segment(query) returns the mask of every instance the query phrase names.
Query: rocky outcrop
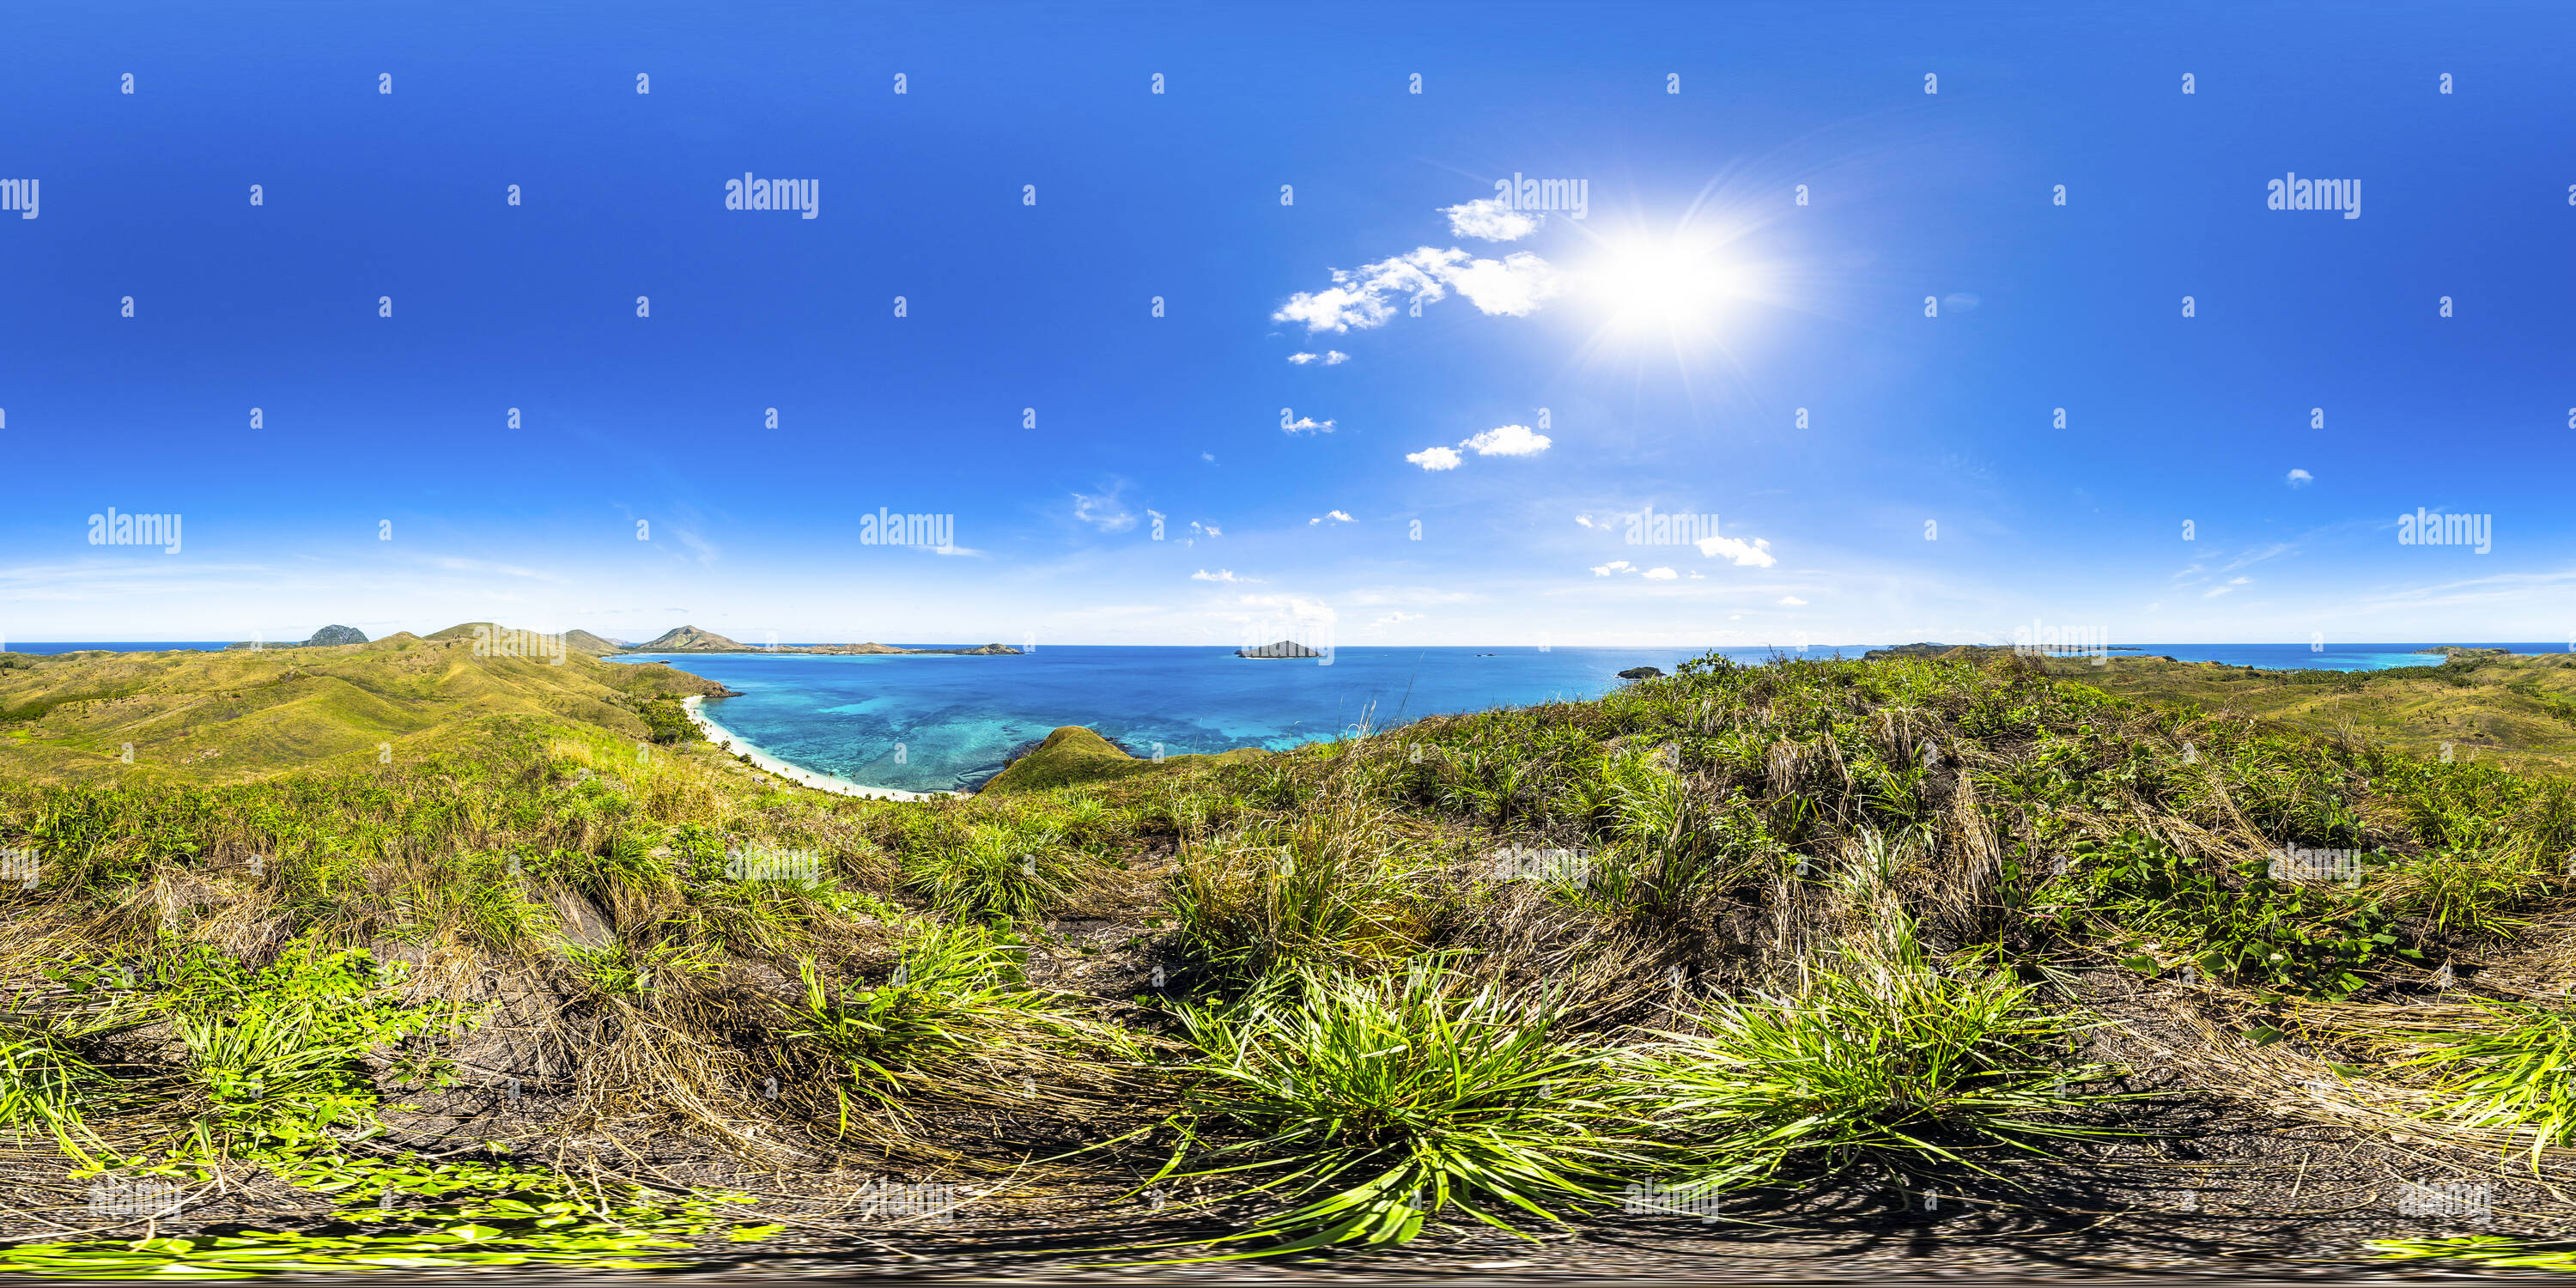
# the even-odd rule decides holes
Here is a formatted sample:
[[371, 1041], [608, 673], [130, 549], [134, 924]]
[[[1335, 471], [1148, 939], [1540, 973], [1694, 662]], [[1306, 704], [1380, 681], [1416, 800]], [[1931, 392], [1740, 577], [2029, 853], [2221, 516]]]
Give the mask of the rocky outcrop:
[[1323, 652], [1289, 640], [1281, 640], [1271, 644], [1237, 650], [1235, 656], [1243, 658], [1265, 659], [1320, 658]]

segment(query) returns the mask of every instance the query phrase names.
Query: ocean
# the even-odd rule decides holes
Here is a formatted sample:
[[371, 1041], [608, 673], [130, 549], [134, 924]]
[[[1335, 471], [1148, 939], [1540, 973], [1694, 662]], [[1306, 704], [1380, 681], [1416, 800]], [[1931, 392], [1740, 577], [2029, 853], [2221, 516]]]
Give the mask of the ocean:
[[[1086, 725], [1138, 755], [1212, 753], [1244, 747], [1282, 748], [1343, 736], [1365, 722], [1382, 727], [1421, 716], [1598, 696], [1619, 684], [1616, 672], [1643, 664], [1669, 670], [1697, 651], [1671, 648], [1338, 648], [1329, 667], [1309, 660], [1246, 660], [1214, 647], [1045, 646], [1026, 656], [728, 654], [630, 655], [620, 661], [666, 661], [744, 694], [703, 704], [706, 715], [739, 738], [789, 763], [861, 784], [912, 791], [971, 790], [1000, 770], [1012, 755], [1063, 725]], [[2390, 644], [2313, 649], [2306, 645], [2156, 645], [2133, 654], [2273, 667], [2371, 669], [2439, 663], [2416, 645]], [[1745, 664], [1795, 652], [1768, 648], [1716, 650]], [[1810, 657], [1861, 656], [1867, 645], [1807, 650]], [[2510, 645], [2516, 652], [2557, 651], [2546, 645]]]
[[[970, 790], [998, 772], [1014, 754], [1062, 725], [1087, 725], [1139, 755], [1212, 753], [1244, 747], [1282, 748], [1346, 735], [1365, 721], [1379, 727], [1422, 716], [1599, 696], [1618, 685], [1617, 671], [1646, 664], [1667, 670], [1701, 651], [1681, 648], [1338, 648], [1329, 667], [1306, 659], [1245, 660], [1220, 647], [1046, 646], [1023, 656], [730, 654], [628, 655], [620, 661], [667, 661], [744, 694], [705, 703], [705, 714], [739, 738], [789, 763], [863, 784], [912, 791]], [[2301, 644], [2148, 645], [2117, 650], [2117, 656], [2160, 656], [2266, 668], [2368, 670], [2438, 664], [2416, 643], [2317, 645]], [[94, 648], [125, 652], [225, 647], [221, 642], [17, 642], [10, 649], [40, 656]], [[1752, 665], [1795, 650], [1753, 647], [1715, 650]], [[1879, 644], [1808, 648], [1809, 657], [1856, 657]], [[2519, 653], [2567, 653], [2567, 643], [2485, 644]]]

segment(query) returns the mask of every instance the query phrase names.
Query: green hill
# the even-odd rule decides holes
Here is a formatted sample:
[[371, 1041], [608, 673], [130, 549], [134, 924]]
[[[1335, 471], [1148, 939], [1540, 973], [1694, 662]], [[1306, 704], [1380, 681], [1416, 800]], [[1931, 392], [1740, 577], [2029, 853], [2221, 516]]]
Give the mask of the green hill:
[[1173, 766], [1173, 772], [1193, 771], [1206, 766], [1239, 763], [1260, 753], [1246, 749], [1211, 755], [1166, 756], [1161, 762], [1139, 759], [1087, 727], [1067, 726], [1056, 729], [1036, 747], [1014, 761], [978, 790], [980, 794], [1005, 795], [1051, 791], [1059, 788], [1116, 783]]
[[34, 780], [120, 781], [172, 773], [194, 780], [227, 781], [352, 762], [463, 737], [472, 723], [494, 716], [534, 716], [642, 740], [656, 733], [647, 704], [662, 696], [721, 693], [722, 686], [660, 666], [609, 665], [579, 653], [478, 657], [472, 623], [424, 639], [401, 633], [369, 644], [258, 651], [9, 655], [0, 675], [0, 774]]
[[2576, 657], [2565, 655], [2512, 655], [2489, 650], [2448, 650], [2448, 658], [2428, 653], [2424, 666], [2365, 672], [2261, 669], [2115, 655], [2099, 668], [2082, 659], [2049, 659], [2048, 674], [2121, 696], [2276, 721], [2361, 746], [2383, 746], [2438, 761], [2447, 747], [2453, 759], [2556, 774], [2576, 774]]

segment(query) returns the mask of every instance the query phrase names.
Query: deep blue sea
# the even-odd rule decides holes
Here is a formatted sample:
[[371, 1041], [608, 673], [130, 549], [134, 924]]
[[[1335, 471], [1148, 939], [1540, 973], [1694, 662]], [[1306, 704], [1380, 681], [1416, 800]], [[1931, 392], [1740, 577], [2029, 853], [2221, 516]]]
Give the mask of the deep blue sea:
[[[1381, 727], [1424, 715], [1597, 696], [1618, 684], [1616, 671], [1644, 664], [1669, 669], [1697, 652], [1685, 649], [1339, 648], [1328, 667], [1306, 660], [1244, 660], [1218, 647], [1045, 646], [1025, 656], [721, 654], [635, 656], [619, 660], [659, 660], [724, 684], [745, 696], [706, 702], [706, 714], [740, 738], [792, 764], [866, 785], [918, 791], [972, 789], [1001, 769], [1013, 753], [1063, 725], [1087, 725], [1138, 755], [1209, 753], [1244, 747], [1282, 748], [1341, 736], [1365, 720]], [[2138, 654], [2284, 668], [2380, 669], [2439, 662], [2411, 644], [2311, 648], [2306, 645], [2148, 646]], [[1769, 647], [1718, 650], [1737, 661], [1759, 664], [1775, 654]], [[1860, 656], [1866, 645], [1809, 650], [1808, 656]], [[2565, 646], [2511, 645], [2516, 652], [2560, 651]]]

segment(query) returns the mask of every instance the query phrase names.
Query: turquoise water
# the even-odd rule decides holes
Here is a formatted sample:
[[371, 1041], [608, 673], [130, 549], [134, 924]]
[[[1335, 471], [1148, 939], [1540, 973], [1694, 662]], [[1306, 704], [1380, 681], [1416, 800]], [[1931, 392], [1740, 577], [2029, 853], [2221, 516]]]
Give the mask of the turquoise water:
[[[1616, 671], [1646, 664], [1669, 670], [1695, 652], [1681, 649], [1463, 649], [1339, 648], [1329, 667], [1307, 660], [1245, 660], [1220, 647], [1047, 646], [1021, 656], [723, 654], [619, 659], [665, 661], [739, 691], [745, 696], [707, 701], [703, 709], [717, 723], [782, 761], [863, 784], [917, 791], [971, 789], [1001, 770], [1013, 753], [1063, 725], [1086, 725], [1140, 756], [1210, 753], [1245, 747], [1283, 748], [1341, 736], [1366, 719], [1381, 726], [1425, 715], [1598, 696], [1619, 684]], [[1769, 650], [1745, 650], [1752, 661]]]
[[[742, 739], [790, 763], [866, 785], [918, 791], [973, 789], [1002, 768], [1012, 754], [1062, 725], [1087, 725], [1138, 755], [1213, 753], [1243, 747], [1282, 748], [1344, 735], [1365, 719], [1381, 727], [1420, 716], [1597, 696], [1618, 685], [1616, 671], [1645, 664], [1670, 670], [1696, 649], [1339, 648], [1330, 667], [1303, 660], [1246, 661], [1219, 647], [1048, 646], [1024, 656], [726, 654], [631, 656], [620, 661], [665, 661], [743, 693], [704, 704], [707, 715]], [[2406, 644], [2311, 647], [2307, 645], [2151, 645], [2129, 654], [2282, 668], [2380, 669], [2440, 662]], [[1775, 654], [1768, 647], [1717, 650], [1739, 662], [1760, 663]], [[1858, 656], [1872, 646], [1809, 650], [1807, 657]], [[2563, 645], [2504, 645], [2519, 652], [2562, 651]]]

